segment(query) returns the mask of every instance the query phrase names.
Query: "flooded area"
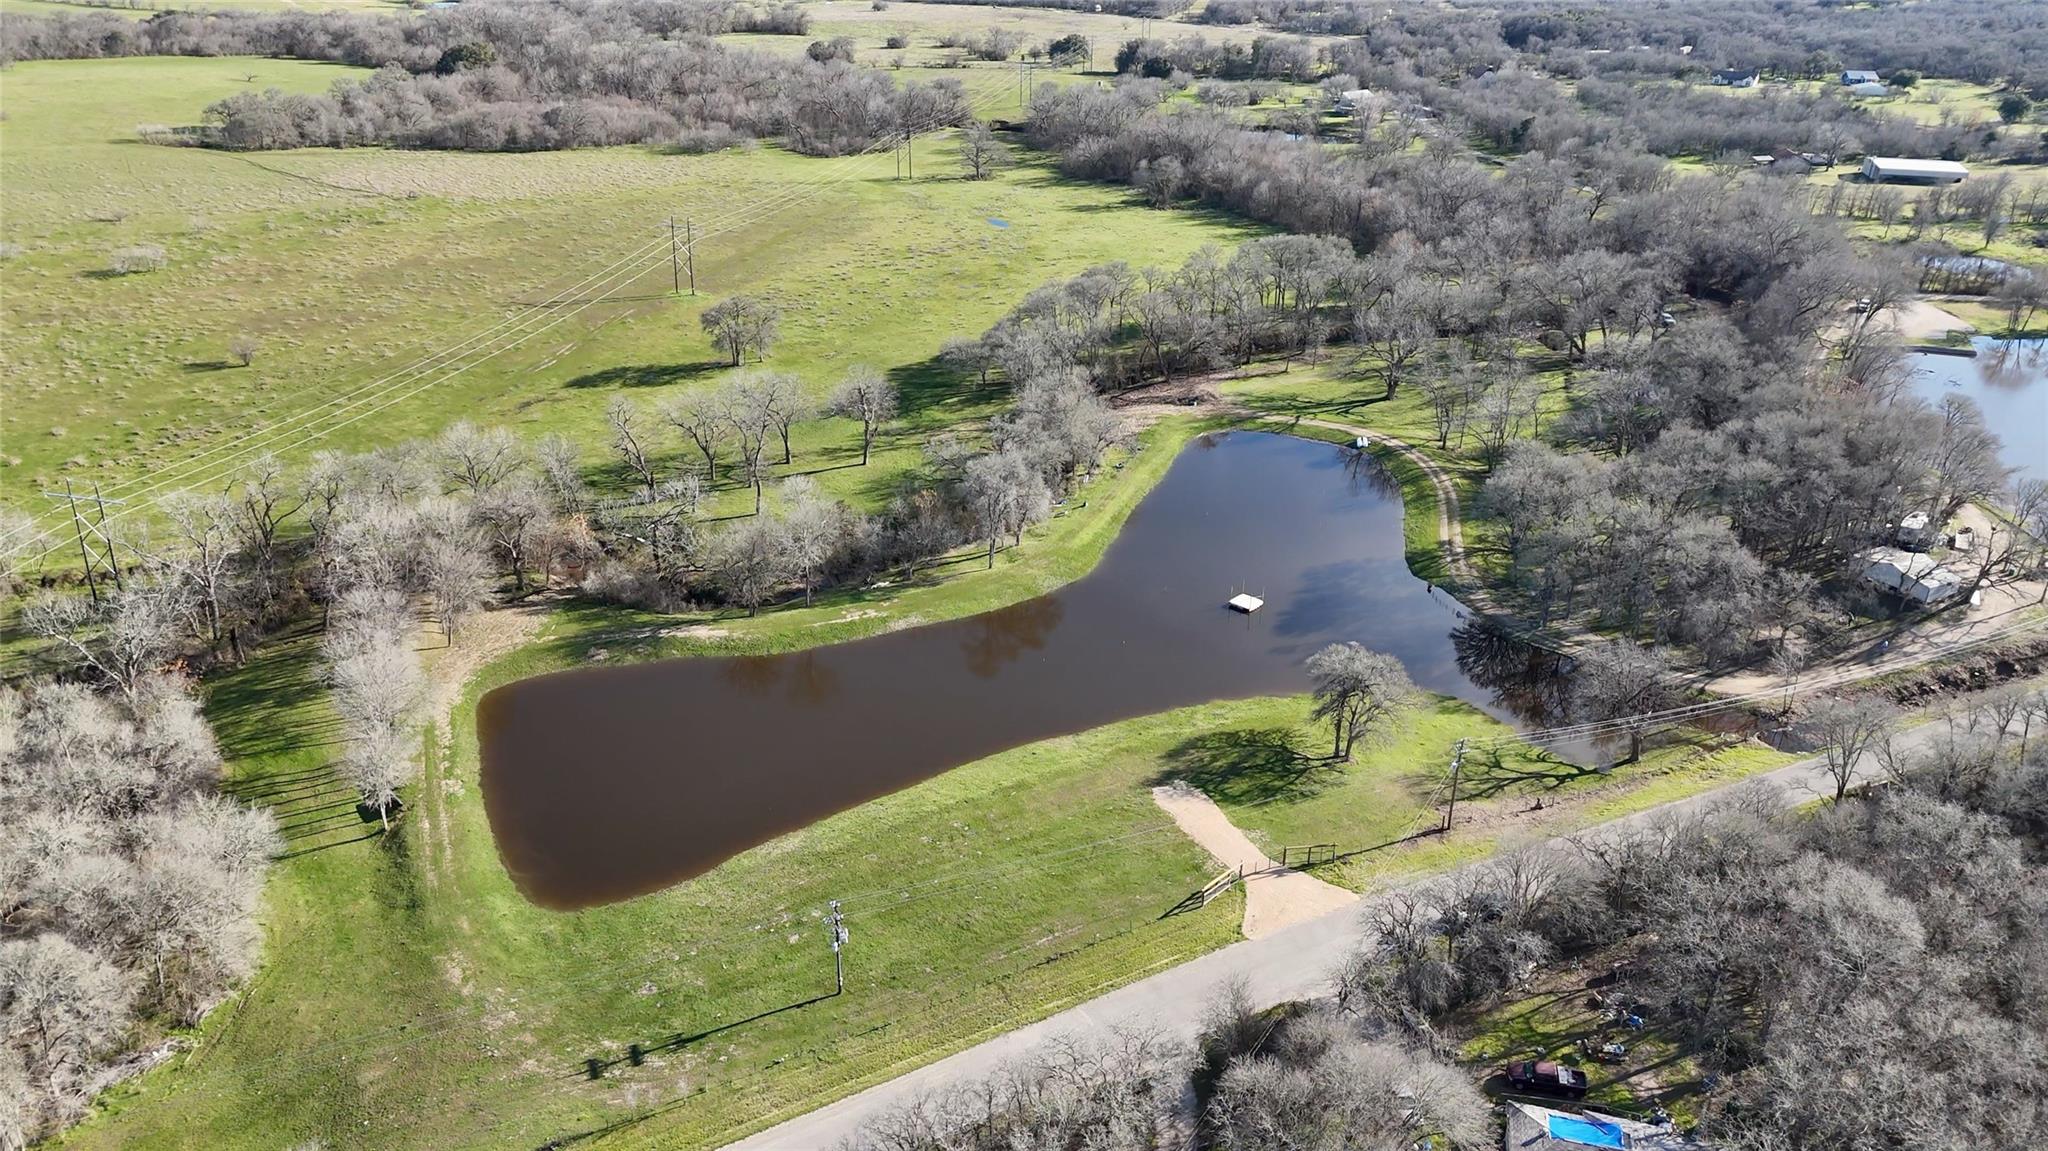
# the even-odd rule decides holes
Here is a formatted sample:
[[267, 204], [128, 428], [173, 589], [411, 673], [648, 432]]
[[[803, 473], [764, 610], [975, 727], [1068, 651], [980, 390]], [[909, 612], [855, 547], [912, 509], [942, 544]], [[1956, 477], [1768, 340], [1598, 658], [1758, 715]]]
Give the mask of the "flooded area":
[[[1333, 445], [1253, 432], [1206, 436], [1187, 446], [1090, 575], [1055, 593], [979, 616], [781, 656], [683, 659], [573, 670], [509, 684], [486, 695], [479, 707], [484, 797], [500, 853], [522, 891], [539, 904], [566, 909], [624, 899], [693, 877], [770, 838], [1006, 748], [1205, 701], [1304, 692], [1306, 657], [1328, 642], [1352, 639], [1399, 657], [1420, 687], [1462, 698], [1504, 718], [1549, 712], [1543, 691], [1481, 685], [1515, 682], [1528, 657], [1454, 639], [1463, 612], [1406, 569], [1399, 495], [1369, 458]], [[1264, 598], [1265, 608], [1246, 616], [1224, 606], [1237, 591]]]
[[1972, 340], [1975, 357], [1923, 354], [1911, 356], [1913, 392], [1930, 403], [1939, 403], [1944, 395], [1960, 392], [1974, 400], [1983, 412], [1987, 426], [2003, 440], [2002, 460], [2022, 477], [2048, 480], [2048, 339], [2004, 340], [1981, 337]]

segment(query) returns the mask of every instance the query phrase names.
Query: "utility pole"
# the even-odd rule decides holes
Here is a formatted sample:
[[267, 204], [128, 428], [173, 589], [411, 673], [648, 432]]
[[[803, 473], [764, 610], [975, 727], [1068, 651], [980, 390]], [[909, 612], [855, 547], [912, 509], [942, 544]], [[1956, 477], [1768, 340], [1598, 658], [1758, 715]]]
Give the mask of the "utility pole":
[[906, 130], [904, 141], [906, 174], [908, 178], [914, 181], [914, 132]]
[[670, 234], [671, 244], [672, 290], [679, 295], [681, 291], [681, 279], [680, 252], [675, 221], [672, 212], [668, 218], [668, 229]]
[[694, 231], [693, 220], [685, 219], [685, 233], [686, 241], [684, 250], [690, 295], [697, 295], [694, 265]]
[[830, 909], [827, 919], [830, 943], [835, 963], [835, 995], [844, 993], [845, 987], [843, 947], [849, 938], [838, 900], [832, 900], [829, 905]]
[[106, 530], [107, 517], [104, 497], [101, 494], [99, 483], [94, 481], [93, 492], [97, 513], [95, 532], [105, 545], [110, 572], [117, 590], [125, 590], [121, 576], [115, 540]]
[[1451, 767], [1450, 785], [1446, 812], [1442, 826], [1442, 830], [1447, 833], [1451, 830], [1454, 815], [1457, 792], [1463, 757], [1467, 741], [1462, 738], [1457, 742]]
[[82, 518], [78, 511], [76, 499], [71, 482], [67, 477], [64, 496], [74, 523], [74, 532], [79, 548], [87, 582], [95, 607], [101, 603], [95, 571], [96, 564], [85, 544]]

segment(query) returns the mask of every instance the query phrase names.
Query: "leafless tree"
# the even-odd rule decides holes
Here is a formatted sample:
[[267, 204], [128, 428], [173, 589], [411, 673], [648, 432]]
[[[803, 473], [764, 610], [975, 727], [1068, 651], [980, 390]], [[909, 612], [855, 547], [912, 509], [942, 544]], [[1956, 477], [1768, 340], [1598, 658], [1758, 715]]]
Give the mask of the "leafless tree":
[[868, 465], [872, 447], [881, 429], [897, 416], [898, 397], [895, 389], [879, 371], [865, 365], [857, 365], [851, 368], [829, 401], [828, 410], [833, 414], [860, 421], [862, 428], [862, 466]]
[[833, 554], [845, 534], [846, 516], [844, 508], [825, 496], [810, 477], [800, 476], [782, 481], [781, 542], [785, 550], [785, 565], [803, 589], [806, 604], [810, 604], [820, 569]]
[[256, 338], [245, 333], [232, 336], [228, 344], [229, 353], [237, 363], [244, 367], [250, 367], [261, 349], [261, 344]]
[[1629, 734], [1628, 763], [1640, 759], [1645, 734], [1656, 721], [1654, 714], [1666, 706], [1674, 694], [1673, 672], [1668, 660], [1660, 650], [1617, 638], [1586, 647], [1576, 658], [1572, 681], [1573, 709], [1586, 721], [1603, 724]]
[[1834, 798], [1839, 802], [1852, 786], [1865, 756], [1897, 718], [1896, 709], [1875, 696], [1848, 699], [1829, 698], [1818, 702], [1811, 711], [1810, 722], [1821, 744], [1827, 773], [1834, 786]]
[[962, 163], [970, 180], [984, 180], [1013, 162], [1007, 147], [997, 139], [986, 123], [977, 122], [961, 130], [959, 151]]
[[68, 1112], [83, 1106], [81, 1090], [100, 1053], [112, 1046], [121, 1034], [134, 993], [132, 981], [111, 964], [52, 932], [26, 938], [0, 941], [0, 1027], [5, 1027], [5, 1041], [27, 1054], [27, 1071], [48, 1099]]
[[422, 573], [434, 618], [441, 624], [450, 644], [454, 643], [460, 626], [490, 601], [490, 581], [488, 564], [473, 541], [459, 537], [442, 537], [428, 541], [421, 559]]
[[186, 593], [181, 585], [171, 580], [130, 580], [125, 589], [106, 594], [103, 604], [96, 606], [84, 597], [50, 589], [31, 601], [22, 617], [29, 631], [67, 651], [78, 668], [88, 671], [133, 699], [144, 683], [175, 654], [185, 612]]
[[1000, 451], [980, 456], [969, 462], [965, 479], [966, 500], [974, 515], [978, 533], [985, 543], [987, 566], [992, 569], [995, 553], [1002, 538], [1008, 534], [1020, 543], [1023, 530], [1044, 517], [1050, 511], [1050, 495], [1039, 472], [1019, 451]]
[[762, 376], [742, 375], [728, 382], [721, 392], [719, 409], [738, 446], [744, 478], [754, 491], [754, 514], [759, 515], [762, 506], [764, 486], [768, 473], [767, 444], [775, 426], [773, 389]]
[[715, 482], [716, 451], [725, 435], [728, 423], [724, 409], [722, 393], [699, 392], [673, 397], [663, 403], [660, 409], [660, 418], [685, 436], [704, 458], [704, 484]]
[[811, 415], [811, 405], [804, 395], [801, 383], [793, 374], [779, 372], [763, 373], [757, 382], [760, 392], [761, 412], [778, 434], [782, 448], [782, 464], [786, 465], [792, 462], [791, 433], [794, 425]]
[[403, 635], [392, 635], [380, 628], [363, 634], [349, 634], [330, 646], [331, 657], [328, 671], [334, 709], [341, 717], [346, 741], [340, 764], [344, 775], [359, 790], [365, 804], [377, 810], [384, 829], [389, 830], [389, 809], [399, 789], [417, 776], [419, 747], [418, 714], [425, 697], [425, 680], [416, 655]]
[[766, 358], [778, 334], [781, 311], [775, 305], [752, 296], [735, 295], [709, 307], [700, 316], [700, 326], [725, 353], [733, 367], [741, 366], [750, 353], [757, 360]]
[[1357, 741], [1410, 701], [1417, 691], [1399, 660], [1354, 643], [1332, 643], [1310, 657], [1307, 664], [1316, 703], [1311, 718], [1331, 722], [1333, 733], [1332, 758], [1350, 760]]
[[188, 590], [184, 599], [194, 611], [194, 634], [217, 653], [222, 643], [224, 625], [238, 604], [237, 506], [226, 496], [186, 492], [166, 500], [162, 506], [173, 536], [173, 547], [159, 558], [170, 577], [183, 583]]
[[522, 468], [524, 461], [523, 449], [511, 432], [503, 427], [479, 428], [465, 420], [451, 425], [436, 439], [435, 448], [444, 473], [450, 482], [474, 495], [480, 495], [490, 490]]
[[615, 396], [606, 407], [606, 419], [610, 434], [612, 447], [633, 477], [637, 479], [650, 496], [655, 489], [658, 477], [637, 408], [623, 396]]

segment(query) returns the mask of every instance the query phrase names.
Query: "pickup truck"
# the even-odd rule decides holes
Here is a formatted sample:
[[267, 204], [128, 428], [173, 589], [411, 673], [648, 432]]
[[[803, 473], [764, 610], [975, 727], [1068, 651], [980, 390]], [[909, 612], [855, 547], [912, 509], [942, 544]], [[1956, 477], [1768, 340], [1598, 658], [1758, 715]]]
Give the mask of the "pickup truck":
[[1589, 1081], [1585, 1073], [1577, 1068], [1552, 1061], [1529, 1060], [1507, 1064], [1503, 1069], [1503, 1075], [1513, 1090], [1540, 1092], [1576, 1099], [1581, 1098], [1588, 1092]]

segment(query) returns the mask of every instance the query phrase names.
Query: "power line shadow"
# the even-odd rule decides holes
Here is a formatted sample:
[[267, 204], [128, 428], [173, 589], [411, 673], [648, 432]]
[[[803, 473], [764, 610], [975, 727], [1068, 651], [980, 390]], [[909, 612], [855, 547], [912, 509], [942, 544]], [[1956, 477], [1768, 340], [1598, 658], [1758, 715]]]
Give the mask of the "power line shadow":
[[647, 1056], [679, 1050], [707, 1039], [769, 1018], [836, 998], [840, 992], [834, 991], [767, 1010], [745, 1018], [693, 1033], [679, 1033], [653, 1044], [631, 1044], [626, 1055], [609, 1059], [591, 1058], [584, 1059], [570, 1077], [576, 1078], [599, 1079], [608, 1070], [622, 1064], [639, 1065]]

